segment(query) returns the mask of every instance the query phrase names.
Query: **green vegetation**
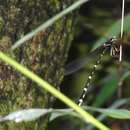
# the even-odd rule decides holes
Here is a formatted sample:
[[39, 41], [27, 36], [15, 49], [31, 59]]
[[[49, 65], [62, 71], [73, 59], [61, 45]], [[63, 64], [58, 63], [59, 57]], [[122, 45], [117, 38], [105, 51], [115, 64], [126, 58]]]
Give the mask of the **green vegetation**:
[[[17, 128], [23, 130], [27, 129], [32, 130], [43, 129], [62, 129], [56, 127], [63, 121], [67, 121], [68, 124], [73, 126], [78, 124], [77, 129], [88, 129], [86, 130], [98, 129], [105, 130], [114, 129], [115, 123], [118, 130], [129, 128], [127, 120], [123, 125], [118, 120], [130, 119], [129, 102], [130, 101], [129, 97], [130, 91], [129, 87], [130, 71], [130, 67], [129, 52], [130, 48], [129, 43], [130, 26], [130, 15], [129, 11], [126, 13], [124, 21], [124, 35], [122, 40], [123, 46], [123, 61], [119, 63], [118, 59], [111, 57], [108, 53], [103, 57], [102, 62], [98, 67], [91, 84], [83, 107], [78, 106], [75, 102], [81, 93], [89, 73], [93, 67], [93, 63], [90, 62], [94, 59], [94, 51], [92, 51], [92, 56], [88, 57], [88, 62], [81, 67], [82, 71], [75, 72], [73, 75], [65, 77], [63, 85], [63, 92], [67, 93], [66, 96], [59, 91], [60, 86], [64, 76], [63, 65], [64, 67], [68, 55], [73, 57], [87, 57], [86, 55], [90, 50], [94, 50], [101, 47], [109, 38], [113, 36], [120, 37], [121, 15], [121, 10], [119, 14], [119, 7], [121, 8], [118, 3], [111, 0], [107, 3], [107, 1], [93, 2], [85, 0], [81, 0], [73, 2], [73, 0], [71, 2], [67, 1], [68, 8], [64, 8], [67, 2], [63, 1], [63, 6], [58, 0], [49, 0], [53, 7], [49, 6], [53, 14], [51, 18], [43, 11], [32, 23], [27, 30], [22, 28], [27, 28], [26, 23], [30, 23], [27, 17], [23, 25], [18, 21], [21, 19], [15, 20], [15, 16], [19, 16], [21, 15], [18, 7], [10, 7], [11, 13], [8, 17], [9, 23], [5, 22], [6, 17], [0, 17], [0, 61], [1, 59], [0, 74], [1, 95], [0, 108], [1, 115], [0, 120], [0, 130], [7, 127], [8, 130], [13, 130]], [[41, 5], [42, 1], [38, 2], [32, 0], [28, 2], [28, 8], [33, 9], [37, 4], [38, 9], [41, 9]], [[24, 121], [20, 128], [18, 123], [16, 122]], [[73, 11], [79, 7], [79, 14]], [[70, 51], [70, 55], [68, 54], [71, 40], [72, 44]], [[45, 13], [45, 18], [41, 19], [39, 18]], [[21, 30], [17, 33], [17, 25]], [[125, 3], [130, 5], [130, 0]], [[55, 100], [54, 97], [60, 100], [61, 102]], [[15, 1], [9, 3], [14, 5]], [[12, 23], [16, 21], [16, 26]], [[40, 120], [41, 116], [45, 119]], [[32, 20], [35, 16], [31, 16]], [[16, 43], [12, 43], [15, 39]], [[60, 104], [63, 106], [61, 110]], [[70, 108], [66, 108], [65, 104]], [[63, 7], [62, 12], [60, 7]], [[40, 124], [44, 121], [43, 125]], [[126, 7], [128, 11], [130, 9]], [[3, 25], [9, 25], [6, 27]], [[68, 60], [69, 63], [72, 60]], [[69, 80], [70, 77], [73, 80]]]

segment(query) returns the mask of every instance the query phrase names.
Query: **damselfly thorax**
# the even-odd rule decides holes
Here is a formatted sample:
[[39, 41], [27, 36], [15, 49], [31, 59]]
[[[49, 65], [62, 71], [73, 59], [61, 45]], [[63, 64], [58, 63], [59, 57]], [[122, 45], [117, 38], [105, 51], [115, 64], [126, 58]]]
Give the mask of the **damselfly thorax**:
[[118, 38], [117, 38], [114, 36], [108, 40], [104, 45], [104, 47], [110, 47], [110, 55], [115, 58], [119, 58], [120, 52], [120, 44], [123, 44], [121, 43], [122, 41], [122, 40]]

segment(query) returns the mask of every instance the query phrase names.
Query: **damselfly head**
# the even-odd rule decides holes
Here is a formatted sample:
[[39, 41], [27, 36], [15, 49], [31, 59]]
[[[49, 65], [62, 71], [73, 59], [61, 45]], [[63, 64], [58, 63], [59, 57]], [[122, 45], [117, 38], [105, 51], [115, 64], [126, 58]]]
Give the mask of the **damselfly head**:
[[117, 40], [116, 36], [114, 36], [112, 37], [105, 42], [104, 47], [111, 47], [112, 45], [117, 43], [118, 39]]
[[114, 36], [110, 38], [110, 42], [112, 42], [112, 43], [117, 41], [118, 39], [117, 40], [116, 36]]

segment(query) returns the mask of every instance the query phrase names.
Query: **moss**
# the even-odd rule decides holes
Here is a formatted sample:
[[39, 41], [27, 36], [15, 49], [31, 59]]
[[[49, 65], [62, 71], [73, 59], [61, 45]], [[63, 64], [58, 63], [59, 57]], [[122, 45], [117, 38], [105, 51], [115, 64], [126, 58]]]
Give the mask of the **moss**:
[[2, 17], [0, 17], [0, 34], [4, 26], [4, 21]]
[[61, 6], [61, 4], [59, 0], [51, 0], [51, 4], [55, 9], [60, 10]]
[[[70, 44], [71, 39], [70, 37], [71, 33], [72, 25], [70, 21], [72, 20], [72, 15], [63, 18], [55, 23], [54, 25], [43, 32], [38, 33], [38, 34], [21, 47], [9, 54], [15, 59], [22, 64], [46, 80], [53, 85], [58, 89], [62, 81], [64, 74], [64, 66], [67, 56], [68, 51]], [[9, 52], [9, 49], [13, 43], [23, 35], [35, 28], [44, 21], [48, 19], [48, 18], [61, 10], [64, 4], [70, 4], [70, 0], [65, 1], [51, 0], [46, 1], [42, 0], [24, 0], [20, 1], [16, 0], [10, 0], [7, 5], [6, 0], [5, 4], [1, 5], [1, 9], [0, 14], [4, 22], [4, 29], [1, 25], [1, 34], [2, 34], [0, 43], [1, 51]], [[3, 110], [3, 107], [0, 107], [0, 113], [6, 113], [20, 109], [26, 108], [39, 107], [52, 107], [54, 102], [54, 97], [50, 96], [47, 92], [40, 89], [37, 85], [14, 70], [4, 63], [1, 63], [0, 68], [0, 74], [1, 78], [4, 77], [0, 82], [0, 86], [1, 98], [0, 105], [7, 109]], [[0, 130], [4, 129], [8, 130], [15, 129], [32, 129], [30, 130], [40, 129], [44, 130], [45, 125], [46, 126], [48, 119], [47, 117], [44, 117], [38, 120], [31, 123], [22, 123], [18, 125], [14, 123], [9, 123], [0, 125]]]

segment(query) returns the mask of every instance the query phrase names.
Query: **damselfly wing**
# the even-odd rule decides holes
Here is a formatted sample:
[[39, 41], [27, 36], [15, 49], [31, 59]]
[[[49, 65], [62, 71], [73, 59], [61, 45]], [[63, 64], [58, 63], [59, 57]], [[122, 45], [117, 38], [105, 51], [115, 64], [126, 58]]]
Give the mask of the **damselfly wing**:
[[77, 71], [84, 67], [87, 63], [88, 64], [93, 61], [97, 59], [100, 54], [101, 54], [106, 47], [106, 49], [110, 48], [110, 55], [113, 57], [118, 58], [119, 56], [119, 45], [121, 45], [117, 43], [121, 43], [119, 42], [121, 41], [114, 36], [113, 37], [109, 39], [109, 40], [105, 42], [106, 43], [97, 49], [91, 52], [86, 56], [81, 58], [79, 58], [75, 60], [74, 60], [66, 65], [65, 68], [65, 76], [72, 74]]
[[99, 53], [101, 52], [101, 48], [98, 49], [97, 49], [94, 51], [90, 52], [87, 56], [79, 58], [75, 60], [74, 60], [66, 65], [65, 68], [65, 76], [70, 75], [84, 67], [87, 63], [88, 64], [93, 61], [97, 59], [95, 58], [97, 58]]

